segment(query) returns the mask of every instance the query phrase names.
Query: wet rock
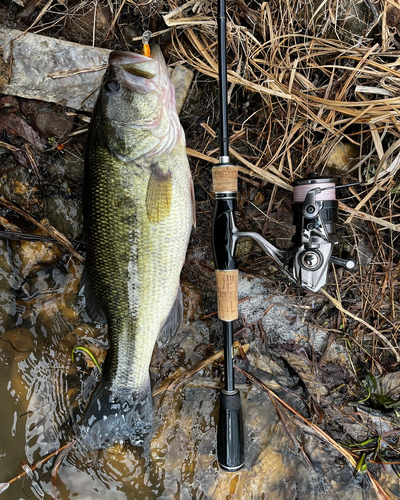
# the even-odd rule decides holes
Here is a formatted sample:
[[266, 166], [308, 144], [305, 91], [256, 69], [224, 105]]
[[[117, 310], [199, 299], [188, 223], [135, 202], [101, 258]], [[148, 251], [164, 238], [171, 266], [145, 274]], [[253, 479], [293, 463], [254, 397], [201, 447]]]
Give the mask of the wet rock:
[[39, 267], [45, 264], [50, 265], [54, 265], [61, 256], [62, 254], [58, 246], [52, 243], [21, 241], [16, 244], [15, 260], [19, 268], [20, 277], [25, 278], [32, 272], [39, 270]]
[[83, 183], [84, 167], [84, 162], [83, 157], [79, 156], [75, 154], [70, 154], [67, 150], [58, 164], [58, 168], [61, 174], [67, 181], [71, 181], [72, 183], [81, 184]]
[[73, 116], [69, 116], [64, 112], [62, 106], [53, 105], [32, 100], [21, 101], [21, 110], [28, 119], [34, 128], [44, 137], [53, 137], [57, 139], [64, 137], [72, 131], [74, 120]]
[[67, 237], [67, 238], [78, 239], [83, 230], [83, 220], [81, 204], [79, 201], [71, 198], [67, 198], [58, 193], [53, 196], [46, 199], [46, 206], [47, 214], [50, 224]]
[[5, 240], [0, 240], [0, 332], [6, 331], [12, 316], [15, 312], [15, 297], [13, 290], [16, 282], [13, 270], [10, 254]]
[[98, 338], [98, 340], [103, 342], [106, 341], [106, 335], [99, 329], [86, 324], [81, 324], [74, 329], [70, 334], [74, 335], [78, 342], [82, 345], [87, 342], [91, 343], [93, 339]]
[[65, 308], [61, 311], [63, 315], [71, 325], [77, 322], [80, 318], [79, 319], [79, 314], [76, 309], [72, 308]]
[[68, 273], [66, 277], [65, 289], [65, 300], [66, 308], [71, 308], [76, 309], [78, 296], [77, 296], [80, 286], [82, 270], [83, 266], [74, 259], [70, 259], [68, 263]]
[[347, 174], [350, 169], [359, 162], [360, 153], [359, 148], [355, 145], [349, 142], [340, 142], [334, 146], [330, 152], [326, 163], [326, 167], [330, 169], [334, 173], [338, 175], [343, 175]]
[[112, 15], [109, 7], [96, 2], [96, 5], [92, 2], [82, 2], [78, 1], [69, 6], [70, 13], [67, 19], [65, 28], [62, 32], [65, 37], [69, 40], [83, 44], [92, 42], [99, 43], [103, 42], [111, 26]]
[[[0, 349], [5, 350], [3, 349], [11, 348], [15, 359], [20, 361], [28, 357], [31, 352], [36, 348], [36, 341], [34, 336], [31, 331], [25, 328], [16, 328], [12, 330], [5, 332], [1, 337], [0, 345]], [[9, 346], [5, 346], [6, 343]]]
[[336, 365], [337, 364], [328, 363], [319, 368], [320, 378], [323, 384], [326, 385], [329, 390], [331, 390], [338, 386], [342, 384], [347, 384], [350, 382], [351, 378], [348, 371], [342, 366]]
[[6, 161], [7, 168], [4, 170], [8, 173], [0, 176], [0, 195], [5, 197], [6, 199], [19, 206], [31, 215], [40, 217], [43, 216], [42, 207], [42, 202], [38, 193], [38, 179], [34, 173], [25, 168], [18, 168], [14, 161], [11, 158]]

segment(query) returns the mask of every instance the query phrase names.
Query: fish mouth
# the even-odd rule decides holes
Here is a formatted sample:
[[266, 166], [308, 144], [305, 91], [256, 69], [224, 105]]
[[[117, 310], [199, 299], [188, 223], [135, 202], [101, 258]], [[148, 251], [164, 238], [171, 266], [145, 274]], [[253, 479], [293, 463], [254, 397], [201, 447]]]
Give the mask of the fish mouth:
[[113, 51], [109, 57], [109, 65], [113, 68], [121, 68], [126, 74], [146, 79], [153, 79], [157, 73], [157, 65], [155, 60], [142, 54], [119, 51]]
[[109, 62], [110, 74], [118, 80], [124, 83], [130, 90], [141, 93], [149, 92], [155, 89], [155, 80], [159, 73], [160, 68], [159, 63], [159, 48], [156, 46], [152, 46], [152, 58], [139, 53], [133, 53], [121, 51], [112, 51], [109, 57]]

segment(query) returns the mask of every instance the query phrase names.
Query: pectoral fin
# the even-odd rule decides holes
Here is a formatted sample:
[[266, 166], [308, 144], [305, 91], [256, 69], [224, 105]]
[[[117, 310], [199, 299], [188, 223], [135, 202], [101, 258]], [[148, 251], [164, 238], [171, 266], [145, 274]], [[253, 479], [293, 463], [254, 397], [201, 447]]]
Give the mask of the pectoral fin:
[[147, 190], [146, 205], [147, 215], [150, 222], [159, 222], [165, 219], [170, 213], [172, 193], [172, 184], [171, 173], [170, 171], [164, 172], [159, 168], [157, 164], [153, 164], [151, 167], [152, 172], [149, 181]]

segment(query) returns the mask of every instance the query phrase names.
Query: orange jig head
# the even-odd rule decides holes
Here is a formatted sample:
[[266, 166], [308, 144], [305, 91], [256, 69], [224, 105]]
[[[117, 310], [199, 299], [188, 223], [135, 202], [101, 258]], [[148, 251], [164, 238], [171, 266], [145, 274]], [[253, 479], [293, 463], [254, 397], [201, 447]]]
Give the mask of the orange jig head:
[[151, 57], [151, 53], [149, 43], [152, 33], [150, 30], [148, 30], [144, 32], [142, 36], [143, 50], [143, 54], [148, 57]]

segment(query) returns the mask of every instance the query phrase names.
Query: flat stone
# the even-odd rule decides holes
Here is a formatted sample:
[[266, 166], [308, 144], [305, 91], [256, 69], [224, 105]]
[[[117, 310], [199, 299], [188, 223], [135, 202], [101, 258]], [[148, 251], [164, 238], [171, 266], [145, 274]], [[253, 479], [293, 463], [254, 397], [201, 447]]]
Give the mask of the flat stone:
[[[9, 68], [10, 44], [12, 40], [13, 52], [13, 58], [11, 78], [8, 84], [6, 77], [0, 78], [0, 93], [61, 104], [72, 108], [90, 111], [94, 105], [97, 94], [96, 90], [100, 85], [104, 70], [95, 69], [107, 63], [110, 51], [102, 48], [84, 46], [74, 43], [29, 33], [24, 34], [20, 31], [0, 27], [0, 44], [3, 48], [3, 56], [0, 56], [0, 67]], [[94, 68], [89, 72], [85, 72], [62, 78], [53, 78], [48, 76], [57, 72], [83, 68]]]
[[67, 237], [70, 238], [77, 239], [81, 234], [83, 230], [83, 225], [81, 204], [78, 200], [71, 198], [67, 198], [59, 194], [54, 194], [53, 196], [46, 199], [47, 214], [50, 224]]

